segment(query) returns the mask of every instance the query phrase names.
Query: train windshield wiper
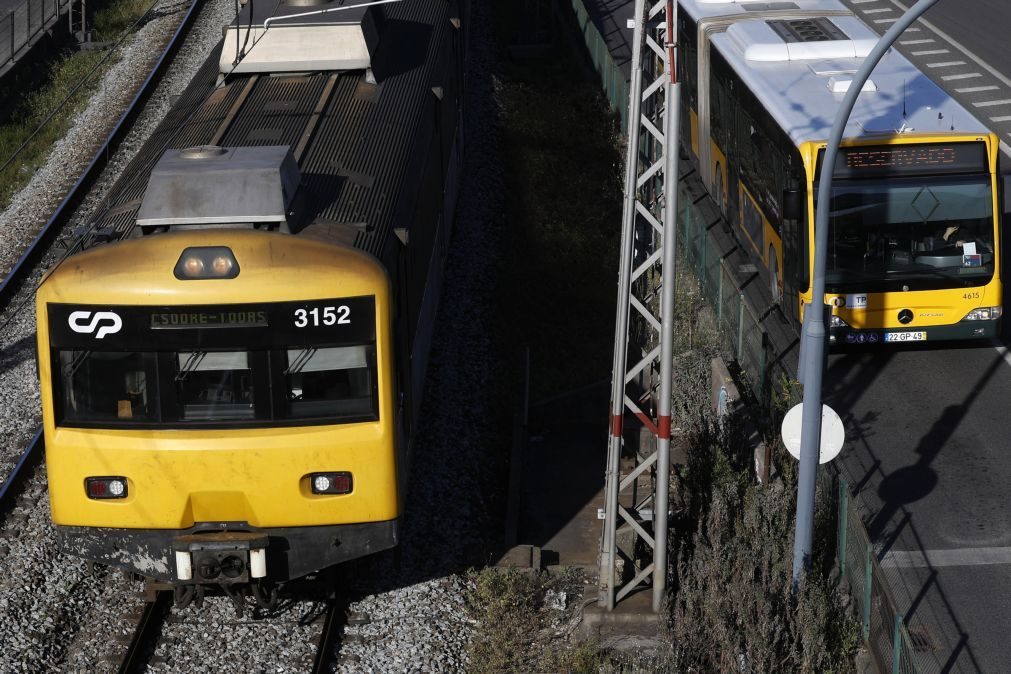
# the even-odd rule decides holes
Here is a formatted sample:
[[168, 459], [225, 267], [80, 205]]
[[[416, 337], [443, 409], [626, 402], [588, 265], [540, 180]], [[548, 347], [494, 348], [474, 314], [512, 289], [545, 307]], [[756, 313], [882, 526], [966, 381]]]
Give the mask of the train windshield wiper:
[[184, 381], [190, 373], [196, 370], [208, 353], [205, 351], [194, 351], [189, 354], [187, 358], [180, 367], [179, 371], [175, 377], [175, 381]]
[[301, 350], [300, 350], [296, 357], [291, 361], [288, 367], [283, 374], [287, 375], [299, 373], [309, 362], [318, 350], [316, 347], [307, 347]]

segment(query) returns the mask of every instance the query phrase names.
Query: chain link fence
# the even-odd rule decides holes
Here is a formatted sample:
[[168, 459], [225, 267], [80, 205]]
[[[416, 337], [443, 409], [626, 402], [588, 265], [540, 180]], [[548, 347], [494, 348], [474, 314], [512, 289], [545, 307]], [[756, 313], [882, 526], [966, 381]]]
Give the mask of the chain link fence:
[[6, 66], [13, 62], [26, 47], [30, 46], [39, 35], [53, 25], [72, 3], [72, 0], [26, 0], [0, 21], [0, 66]]

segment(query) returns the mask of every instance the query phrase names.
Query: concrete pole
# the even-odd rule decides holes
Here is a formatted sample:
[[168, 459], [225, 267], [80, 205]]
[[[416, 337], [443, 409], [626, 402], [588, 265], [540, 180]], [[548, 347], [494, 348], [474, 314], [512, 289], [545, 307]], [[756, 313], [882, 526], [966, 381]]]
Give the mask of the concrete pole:
[[803, 374], [803, 407], [793, 570], [793, 582], [796, 589], [809, 564], [812, 546], [816, 480], [821, 435], [822, 399], [822, 385], [827, 333], [824, 315], [825, 275], [827, 260], [829, 212], [834, 167], [840, 143], [850, 115], [861, 90], [876, 65], [904, 31], [938, 0], [919, 0], [880, 39], [862, 64], [844, 96], [832, 128], [824, 155], [819, 183], [816, 214], [812, 303], [806, 308], [810, 315], [805, 314], [801, 370]]
[[653, 612], [660, 612], [666, 589], [671, 429], [671, 413], [673, 389], [673, 346], [675, 326], [676, 255], [677, 229], [680, 86], [677, 79], [676, 56], [677, 44], [677, 0], [667, 0], [666, 15], [666, 27], [667, 77], [665, 85], [664, 174], [664, 193], [661, 310], [661, 382], [658, 406], [658, 447], [654, 504], [654, 537]]

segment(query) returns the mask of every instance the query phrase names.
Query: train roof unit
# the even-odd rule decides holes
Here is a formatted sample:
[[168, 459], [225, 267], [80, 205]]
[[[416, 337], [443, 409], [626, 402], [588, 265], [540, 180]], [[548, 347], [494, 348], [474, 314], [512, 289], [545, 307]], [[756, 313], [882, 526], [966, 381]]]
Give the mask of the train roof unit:
[[197, 146], [191, 148], [166, 150], [153, 169], [136, 220], [141, 228], [208, 226], [265, 226], [289, 232], [288, 216], [301, 180], [300, 171], [288, 146], [240, 147]]
[[378, 13], [376, 9], [345, 4], [344, 0], [317, 2], [302, 0], [283, 1], [279, 3], [247, 3], [226, 29], [219, 64], [220, 74], [331, 71], [369, 69], [379, 41]]
[[[861, 64], [880, 37], [840, 3], [830, 0], [783, 2], [759, 2], [748, 0], [682, 0], [681, 7], [697, 22], [700, 42], [708, 39], [796, 144], [827, 139], [840, 103]], [[849, 139], [900, 133], [988, 133], [987, 128], [897, 51], [892, 50], [881, 60], [857, 100], [844, 135]]]

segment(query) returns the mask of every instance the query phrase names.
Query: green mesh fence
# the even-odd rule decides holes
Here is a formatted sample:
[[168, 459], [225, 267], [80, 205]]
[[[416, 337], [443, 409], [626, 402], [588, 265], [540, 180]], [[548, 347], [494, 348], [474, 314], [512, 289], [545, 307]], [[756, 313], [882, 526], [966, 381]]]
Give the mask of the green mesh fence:
[[[878, 672], [897, 674], [913, 674], [918, 671], [915, 652], [903, 619], [876, 558], [873, 548], [856, 508], [849, 498], [849, 486], [845, 479], [837, 478], [838, 502], [837, 559], [840, 570], [850, 589], [862, 627], [865, 641]], [[833, 471], [822, 470], [823, 474], [836, 478]]]
[[621, 70], [615, 63], [609, 52], [606, 42], [592, 21], [584, 5], [582, 0], [571, 0], [578, 28], [582, 34], [594, 67], [601, 79], [602, 86], [613, 109], [619, 112], [621, 119], [621, 126], [623, 131], [627, 131], [627, 112], [629, 96], [629, 84]]

